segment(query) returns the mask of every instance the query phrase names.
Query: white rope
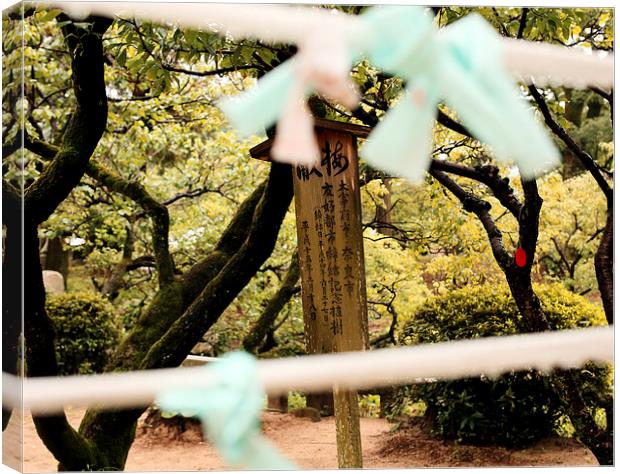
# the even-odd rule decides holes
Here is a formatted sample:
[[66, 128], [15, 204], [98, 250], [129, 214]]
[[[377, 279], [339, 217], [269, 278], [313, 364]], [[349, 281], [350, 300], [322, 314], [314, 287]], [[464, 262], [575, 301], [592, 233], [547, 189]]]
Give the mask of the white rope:
[[[293, 390], [308, 392], [321, 392], [334, 388], [360, 389], [420, 382], [426, 379], [450, 379], [468, 377], [483, 374], [490, 377], [514, 370], [536, 369], [547, 372], [555, 368], [581, 367], [586, 361], [613, 362], [613, 327], [595, 327], [584, 329], [487, 338], [358, 352], [264, 360], [258, 362], [259, 378], [268, 393], [281, 394]], [[5, 405], [15, 407], [23, 406], [35, 413], [52, 413], [60, 411], [64, 406], [95, 406], [105, 408], [125, 408], [149, 405], [162, 390], [206, 388], [210, 384], [209, 366], [64, 377], [42, 377], [21, 380], [15, 376], [3, 372], [3, 396]]]
[[539, 86], [550, 85], [555, 87], [563, 85], [569, 87], [580, 89], [590, 86], [594, 86], [610, 90], [614, 85], [614, 56], [605, 52], [588, 54], [584, 49], [578, 50], [558, 45], [552, 45], [547, 43], [508, 39], [501, 39], [504, 53], [504, 66], [515, 78], [526, 84], [534, 83]]
[[259, 38], [265, 41], [299, 44], [318, 30], [329, 29], [341, 31], [347, 38], [365, 33], [361, 22], [343, 13], [317, 8], [290, 6], [238, 4], [190, 3], [168, 3], [151, 2], [143, 4], [134, 2], [50, 2], [49, 3], [79, 18], [84, 18], [90, 13], [111, 17], [134, 17], [162, 24], [171, 24], [176, 23], [185, 27], [228, 34], [238, 39], [245, 38]]
[[[55, 7], [61, 8], [74, 16], [83, 17], [91, 13], [112, 17], [135, 17], [163, 24], [175, 23], [187, 27], [218, 32], [240, 38], [259, 38], [265, 41], [304, 44], [307, 39], [327, 31], [338, 31], [344, 39], [371, 37], [364, 24], [358, 17], [324, 9], [292, 6], [216, 4], [204, 3], [165, 3], [151, 2], [147, 4], [119, 2], [49, 2]], [[502, 42], [505, 66], [517, 78], [526, 83], [558, 85], [579, 88], [594, 86], [606, 89], [614, 87], [614, 54], [601, 55], [588, 53], [582, 49], [504, 38]]]

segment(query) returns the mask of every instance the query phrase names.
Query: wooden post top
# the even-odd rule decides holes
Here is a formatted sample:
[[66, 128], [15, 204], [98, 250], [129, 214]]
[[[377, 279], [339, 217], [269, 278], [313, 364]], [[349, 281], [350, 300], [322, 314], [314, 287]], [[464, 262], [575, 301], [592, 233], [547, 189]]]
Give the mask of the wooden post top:
[[[318, 118], [314, 117], [315, 129], [332, 130], [349, 134], [359, 138], [365, 138], [371, 133], [371, 128], [366, 126], [337, 121]], [[250, 153], [251, 157], [264, 161], [271, 161], [270, 153], [274, 138], [269, 138], [250, 149]]]

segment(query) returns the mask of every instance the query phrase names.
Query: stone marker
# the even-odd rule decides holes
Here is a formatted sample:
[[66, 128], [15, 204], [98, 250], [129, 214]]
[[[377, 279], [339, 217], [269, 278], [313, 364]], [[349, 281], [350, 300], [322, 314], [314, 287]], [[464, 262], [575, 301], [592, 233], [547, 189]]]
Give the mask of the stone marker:
[[53, 294], [60, 294], [65, 292], [65, 284], [63, 275], [59, 272], [51, 270], [42, 270], [43, 280], [46, 293]]

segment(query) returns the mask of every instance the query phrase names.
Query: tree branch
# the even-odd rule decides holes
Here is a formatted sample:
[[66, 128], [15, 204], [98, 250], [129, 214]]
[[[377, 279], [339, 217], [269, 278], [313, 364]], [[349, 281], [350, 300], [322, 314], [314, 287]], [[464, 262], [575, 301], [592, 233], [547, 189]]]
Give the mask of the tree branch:
[[174, 263], [169, 250], [169, 217], [168, 208], [154, 199], [140, 183], [125, 180], [119, 176], [114, 174], [101, 165], [91, 161], [87, 168], [87, 174], [105, 186], [131, 199], [141, 206], [150, 217], [152, 222], [152, 242], [160, 288], [174, 281]]
[[431, 169], [429, 172], [434, 178], [454, 195], [462, 204], [464, 209], [475, 214], [482, 224], [486, 232], [490, 242], [492, 251], [496, 260], [502, 269], [506, 271], [511, 268], [512, 262], [512, 258], [505, 248], [503, 242], [502, 234], [489, 212], [491, 208], [491, 204], [483, 200], [471, 193], [466, 191], [453, 180], [445, 173], [436, 169]]
[[24, 132], [24, 148], [25, 148], [41, 157], [46, 160], [53, 160], [56, 155], [60, 152], [61, 148], [57, 146], [48, 143], [38, 138], [30, 136], [28, 133]]
[[60, 149], [52, 161], [39, 176], [25, 191], [25, 219], [36, 225], [45, 221], [78, 183], [86, 170], [87, 164], [105, 129], [107, 118], [107, 104], [104, 75], [102, 36], [113, 21], [106, 18], [97, 18], [92, 20], [92, 29], [79, 27], [70, 22], [63, 27], [65, 41], [72, 55], [72, 81], [77, 104], [70, 117], [61, 140]]
[[253, 214], [252, 224], [245, 240], [239, 249], [213, 280], [208, 283], [201, 293], [185, 312], [149, 351], [142, 364], [142, 368], [178, 366], [196, 342], [216, 322], [220, 315], [255, 274], [273, 250], [283, 218], [287, 211], [293, 196], [291, 171], [289, 166], [273, 163], [267, 186]]
[[222, 234], [214, 249], [204, 258], [195, 264], [173, 284], [159, 290], [150, 305], [141, 315], [130, 332], [115, 352], [109, 366], [109, 370], [132, 370], [139, 365], [147, 352], [188, 308], [201, 293], [209, 282], [215, 279], [218, 274], [240, 249], [248, 236], [255, 210], [263, 195], [267, 186], [267, 180], [258, 186], [243, 202]]
[[528, 88], [544, 118], [547, 125], [555, 135], [563, 141], [567, 147], [573, 154], [591, 174], [604, 194], [608, 201], [613, 199], [613, 190], [606, 179], [601, 172], [597, 163], [588, 153], [579, 146], [562, 126], [554, 119], [550, 110], [543, 97], [534, 85], [530, 85]]
[[[169, 252], [169, 215], [166, 206], [153, 199], [143, 186], [135, 182], [128, 181], [113, 173], [101, 165], [94, 162], [89, 162], [86, 169], [86, 174], [110, 189], [131, 199], [143, 208], [145, 213], [151, 217], [153, 227], [152, 240], [160, 286], [165, 285], [173, 281], [174, 277], [174, 265], [172, 257]], [[25, 148], [48, 160], [58, 154], [60, 148], [44, 142], [25, 133]]]
[[464, 126], [450, 117], [438, 108], [437, 122], [449, 129], [460, 134], [470, 138], [475, 138], [471, 132]]
[[517, 39], [522, 39], [524, 34], [525, 28], [527, 24], [527, 18], [529, 10], [529, 8], [523, 8], [521, 14], [519, 25], [519, 28], [517, 34]]
[[261, 314], [249, 331], [242, 343], [244, 350], [253, 353], [273, 328], [273, 326], [279, 314], [286, 304], [298, 290], [297, 283], [300, 277], [300, 268], [297, 248], [295, 249], [290, 262], [289, 268], [282, 284], [275, 294], [270, 298]]
[[254, 65], [243, 65], [221, 68], [205, 71], [197, 71], [189, 70], [173, 66], [165, 63], [161, 63], [162, 69], [172, 72], [201, 77], [206, 77], [225, 74], [238, 71], [245, 70], [256, 70], [261, 68]]
[[486, 185], [505, 208], [517, 219], [521, 213], [522, 205], [516, 197], [510, 183], [509, 178], [502, 178], [499, 174], [499, 169], [495, 166], [489, 165], [485, 165], [470, 167], [464, 165], [442, 160], [432, 159], [430, 169], [454, 174], [474, 180]]
[[395, 281], [389, 286], [381, 283], [382, 289], [379, 291], [385, 290], [389, 292], [391, 296], [390, 300], [387, 303], [379, 301], [368, 301], [369, 304], [373, 304], [385, 306], [386, 309], [392, 317], [388, 331], [382, 335], [379, 335], [370, 342], [371, 347], [380, 347], [378, 346], [386, 340], [396, 345], [395, 332], [398, 321], [398, 314], [393, 304], [396, 298], [397, 294], [395, 286], [399, 281]]

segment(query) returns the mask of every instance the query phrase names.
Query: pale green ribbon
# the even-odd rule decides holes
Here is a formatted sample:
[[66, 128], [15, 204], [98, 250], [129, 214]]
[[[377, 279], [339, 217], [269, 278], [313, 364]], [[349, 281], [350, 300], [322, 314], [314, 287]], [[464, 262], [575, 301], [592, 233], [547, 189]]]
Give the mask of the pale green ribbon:
[[203, 429], [211, 442], [217, 447], [226, 463], [232, 467], [256, 470], [295, 470], [296, 466], [280, 454], [276, 448], [260, 433], [260, 415], [264, 401], [264, 392], [258, 379], [255, 357], [243, 352], [234, 352], [226, 355], [205, 367], [205, 373], [209, 373], [209, 386], [204, 389], [179, 389], [163, 390], [156, 400], [157, 405], [163, 410], [195, 413], [202, 423]]
[[462, 122], [479, 140], [489, 145], [498, 159], [517, 162], [523, 177], [530, 179], [558, 165], [560, 156], [550, 137], [526, 106], [502, 65], [502, 56], [499, 35], [480, 15], [473, 14], [437, 32], [432, 24], [432, 18], [424, 10], [403, 8], [398, 17], [386, 9], [373, 9], [366, 17], [376, 35], [375, 41], [380, 46], [370, 50], [370, 62], [385, 71], [407, 79], [407, 89], [404, 96], [375, 129], [360, 154], [369, 162], [382, 169], [402, 175], [414, 181], [421, 179], [428, 167], [433, 123], [440, 95], [457, 114]]
[[[430, 161], [433, 125], [440, 96], [458, 114], [461, 121], [474, 135], [489, 146], [499, 160], [516, 162], [523, 177], [531, 179], [557, 166], [560, 161], [560, 155], [549, 136], [527, 107], [504, 68], [499, 35], [480, 15], [472, 14], [437, 32], [429, 13], [422, 7], [399, 7], [388, 6], [370, 8], [361, 18], [367, 24], [368, 35], [348, 41], [351, 64], [365, 55], [378, 68], [407, 80], [407, 88], [404, 95], [375, 128], [361, 151], [361, 155], [373, 166], [416, 182], [422, 179]], [[223, 102], [222, 106], [234, 127], [244, 134], [258, 133], [271, 126], [280, 118], [295, 82], [295, 57], [260, 78], [256, 87], [240, 96]], [[306, 87], [306, 96], [316, 91], [317, 87]]]

